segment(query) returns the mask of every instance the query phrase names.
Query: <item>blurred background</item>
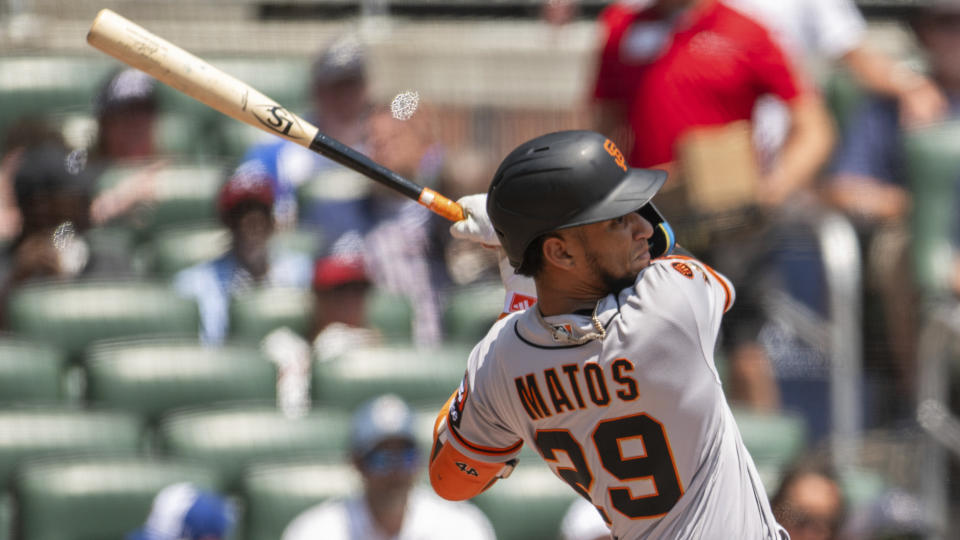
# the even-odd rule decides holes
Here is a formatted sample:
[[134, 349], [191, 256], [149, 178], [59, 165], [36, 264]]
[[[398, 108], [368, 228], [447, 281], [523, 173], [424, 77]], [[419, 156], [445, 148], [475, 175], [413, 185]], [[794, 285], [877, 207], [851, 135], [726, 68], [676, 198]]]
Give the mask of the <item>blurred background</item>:
[[[660, 204], [684, 245], [733, 277], [750, 312], [732, 312], [716, 357], [744, 438], [773, 496], [788, 473], [815, 462], [842, 494], [819, 521], [795, 511], [796, 538], [956, 538], [960, 511], [960, 334], [957, 188], [960, 184], [960, 87], [960, 11], [955, 4], [909, 0], [723, 1], [768, 32], [797, 92], [779, 92], [789, 114], [779, 142], [763, 139], [759, 111], [748, 115], [745, 145], [737, 129], [705, 131], [674, 140], [675, 158], [645, 163], [627, 151], [639, 137], [628, 92], [603, 91], [601, 63], [610, 55], [611, 1], [573, 0], [188, 0], [0, 0], [0, 539], [118, 539], [143, 524], [161, 488], [185, 481], [224, 495], [236, 510], [230, 539], [279, 539], [289, 521], [313, 505], [359, 492], [363, 483], [350, 459], [350, 413], [367, 399], [392, 391], [411, 405], [423, 458], [437, 409], [460, 382], [468, 353], [505, 307], [495, 252], [449, 238], [446, 222], [345, 169], [214, 111], [87, 46], [84, 37], [97, 12], [106, 6], [211, 63], [392, 169], [453, 198], [484, 191], [499, 161], [517, 144], [547, 131], [598, 128], [619, 142], [633, 165], [669, 167], [681, 201]], [[560, 539], [562, 519], [575, 495], [527, 448], [516, 473], [474, 501], [501, 539]], [[771, 196], [755, 188], [797, 170], [796, 188]], [[844, 11], [848, 27], [817, 18], [816, 4]], [[652, 5], [713, 3], [649, 0], [618, 7], [641, 12]], [[621, 126], [605, 122], [604, 106], [619, 99]], [[766, 83], [779, 68], [763, 63], [752, 77]], [[810, 151], [785, 157], [804, 131]], [[695, 97], [665, 94], [665, 98], [686, 107]], [[758, 178], [746, 192], [731, 178]]]

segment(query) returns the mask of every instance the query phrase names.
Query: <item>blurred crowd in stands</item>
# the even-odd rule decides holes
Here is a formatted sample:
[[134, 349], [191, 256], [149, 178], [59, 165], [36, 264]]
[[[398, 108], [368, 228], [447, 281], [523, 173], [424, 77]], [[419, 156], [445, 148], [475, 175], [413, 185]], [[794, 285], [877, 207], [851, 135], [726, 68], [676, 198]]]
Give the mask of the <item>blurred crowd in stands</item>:
[[[960, 244], [960, 199], [949, 193], [954, 220], [945, 231], [917, 231], [912, 225], [914, 191], [923, 188], [908, 155], [907, 138], [960, 116], [960, 7], [950, 3], [918, 4], [905, 22], [916, 38], [924, 68], [881, 52], [867, 41], [867, 24], [851, 0], [644, 0], [613, 3], [602, 12], [595, 78], [587, 82], [593, 123], [576, 127], [601, 131], [620, 145], [632, 166], [666, 168], [672, 177], [655, 201], [677, 231], [679, 244], [729, 276], [737, 287], [737, 303], [726, 319], [719, 358], [728, 398], [744, 414], [798, 416], [812, 455], [791, 457], [772, 477], [773, 506], [794, 539], [837, 538], [922, 537], [941, 524], [925, 515], [913, 494], [892, 485], [852, 504], [844, 483], [823, 453], [830, 431], [830, 350], [806, 329], [829, 325], [829, 296], [817, 226], [826, 214], [843, 214], [856, 231], [863, 262], [863, 315], [862, 342], [865, 427], [870, 430], [909, 427], [916, 411], [918, 336], [929, 299], [960, 294], [960, 258], [950, 259]], [[118, 69], [104, 81], [91, 106], [98, 134], [87, 148], [70, 147], [53, 118], [26, 116], [6, 127], [0, 153], [0, 329], [17, 338], [18, 324], [7, 305], [16, 292], [37, 283], [81, 283], [94, 280], [161, 281], [172, 293], [197, 304], [197, 343], [218, 348], [236, 338], [235, 303], [246, 292], [269, 287], [308, 291], [310, 322], [302, 328], [266, 328], [260, 347], [278, 369], [278, 404], [302, 414], [309, 406], [312, 363], [324, 363], [354, 349], [385, 345], [392, 338], [370, 321], [371, 297], [378, 291], [409, 305], [408, 335], [414, 347], [437, 347], [452, 340], [445, 315], [452, 293], [467, 286], [497, 283], [497, 255], [453, 240], [442, 217], [299, 146], [276, 138], [255, 144], [221, 170], [200, 219], [172, 223], [216, 232], [199, 251], [186, 241], [173, 245], [179, 259], [162, 268], [132, 247], [156, 241], [162, 228], [149, 225], [171, 192], [164, 173], [181, 165], [158, 149], [156, 124], [162, 113], [157, 81], [134, 69]], [[322, 131], [410, 179], [452, 197], [485, 191], [494, 163], [456, 162], [469, 149], [451, 148], [436, 135], [441, 116], [426, 102], [407, 120], [370, 98], [368, 62], [362, 42], [346, 35], [323, 48], [310, 68], [310, 110], [304, 115]], [[400, 531], [412, 475], [402, 477], [399, 488], [379, 488], [372, 470], [396, 468], [413, 475], [423, 450], [416, 448], [406, 404], [393, 403], [399, 423], [374, 434], [371, 418], [354, 424], [352, 462], [363, 477], [371, 507], [396, 489], [403, 503], [386, 499], [389, 524], [364, 522], [389, 538]], [[950, 279], [944, 295], [916, 276], [913, 251], [917, 234], [941, 234], [953, 246], [942, 258]], [[321, 519], [343, 521], [360, 503], [348, 500], [343, 507], [318, 507], [297, 519], [283, 538], [311, 538]], [[563, 520], [564, 539], [605, 538], [595, 511], [580, 502]], [[178, 483], [157, 497], [154, 510], [174, 500], [184, 512], [202, 503], [225, 510], [218, 497]], [[576, 14], [576, 2], [550, 1], [543, 19], [559, 26]], [[848, 84], [859, 96], [851, 106], [831, 102], [827, 81]], [[415, 521], [445, 513], [437, 501], [423, 499], [424, 509], [406, 506]], [[103, 238], [123, 230], [136, 232], [131, 242], [107, 242]], [[486, 519], [467, 510], [482, 538], [490, 534]], [[221, 514], [217, 535], [230, 527]]]

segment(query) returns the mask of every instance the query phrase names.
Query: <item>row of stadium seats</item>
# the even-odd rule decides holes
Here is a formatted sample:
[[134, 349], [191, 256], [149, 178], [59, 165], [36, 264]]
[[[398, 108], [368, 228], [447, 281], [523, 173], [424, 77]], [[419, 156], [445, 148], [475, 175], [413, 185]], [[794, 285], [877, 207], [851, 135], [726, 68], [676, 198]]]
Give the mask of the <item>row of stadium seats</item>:
[[[7, 338], [0, 340], [0, 405], [25, 404], [67, 405], [81, 402], [89, 406], [121, 409], [152, 421], [173, 410], [187, 406], [226, 401], [275, 400], [276, 394], [276, 370], [258, 348], [236, 344], [207, 348], [194, 342], [170, 339], [111, 340], [96, 343], [85, 352], [80, 366], [68, 366], [64, 356], [48, 345]], [[393, 392], [412, 402], [442, 403], [461, 381], [470, 349], [467, 345], [449, 345], [423, 350], [402, 346], [354, 348], [333, 359], [314, 363], [311, 383], [313, 400], [318, 404], [351, 408], [376, 395]], [[68, 374], [77, 375], [79, 370], [81, 395], [73, 395], [65, 385]]]
[[[30, 284], [15, 291], [10, 298], [7, 311], [10, 330], [14, 336], [54, 346], [70, 359], [78, 359], [85, 349], [97, 340], [154, 336], [197, 338], [198, 314], [194, 302], [175, 295], [166, 283], [138, 281], [84, 281], [73, 283], [48, 282]], [[230, 307], [232, 340], [244, 342], [257, 342], [273, 330], [286, 326], [303, 335], [308, 331], [312, 315], [313, 299], [310, 290], [283, 288], [258, 288], [237, 295]], [[502, 285], [487, 285], [450, 291], [445, 314], [448, 341], [472, 344], [485, 334], [502, 309]], [[367, 310], [371, 325], [379, 329], [389, 342], [409, 342], [412, 307], [404, 297], [374, 289], [367, 299]]]
[[[94, 98], [107, 77], [119, 64], [104, 56], [13, 56], [5, 57], [0, 76], [0, 134], [14, 121], [24, 115], [47, 115], [54, 111], [65, 117], [89, 118], [92, 114]], [[220, 156], [235, 160], [261, 134], [257, 130], [231, 119], [164, 85], [158, 87], [159, 109], [164, 112], [157, 126], [157, 139], [163, 153], [198, 158]], [[310, 59], [287, 56], [275, 58], [206, 58], [215, 66], [249, 83], [293, 111], [303, 111], [306, 105]]]
[[[137, 524], [133, 516], [145, 516], [151, 495], [168, 482], [187, 480], [242, 497], [244, 539], [277, 538], [284, 525], [303, 509], [326, 498], [342, 496], [358, 488], [355, 476], [345, 460], [350, 413], [342, 407], [317, 407], [301, 418], [286, 418], [270, 404], [245, 403], [180, 409], [164, 416], [152, 430], [130, 412], [27, 407], [0, 409], [0, 479], [11, 486], [17, 510], [10, 510], [27, 540], [54, 539], [64, 540], [113, 537]], [[555, 538], [561, 515], [575, 495], [528, 449], [524, 449], [517, 473], [474, 501], [492, 518], [500, 539]], [[750, 415], [738, 411], [737, 418], [747, 444], [761, 469], [772, 476], [767, 486], [775, 486], [777, 470], [804, 450], [803, 427], [790, 417]], [[421, 448], [427, 449], [437, 402], [416, 407]], [[125, 504], [112, 505], [119, 496]]]

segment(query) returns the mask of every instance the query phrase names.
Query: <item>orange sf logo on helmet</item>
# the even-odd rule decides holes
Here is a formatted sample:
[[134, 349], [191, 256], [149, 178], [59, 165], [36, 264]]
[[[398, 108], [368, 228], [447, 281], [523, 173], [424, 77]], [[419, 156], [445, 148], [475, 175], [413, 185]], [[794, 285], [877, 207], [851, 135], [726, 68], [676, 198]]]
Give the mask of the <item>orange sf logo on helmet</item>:
[[624, 155], [610, 139], [606, 139], [603, 146], [609, 155], [613, 157], [617, 165], [626, 172], [628, 170], [626, 164]]

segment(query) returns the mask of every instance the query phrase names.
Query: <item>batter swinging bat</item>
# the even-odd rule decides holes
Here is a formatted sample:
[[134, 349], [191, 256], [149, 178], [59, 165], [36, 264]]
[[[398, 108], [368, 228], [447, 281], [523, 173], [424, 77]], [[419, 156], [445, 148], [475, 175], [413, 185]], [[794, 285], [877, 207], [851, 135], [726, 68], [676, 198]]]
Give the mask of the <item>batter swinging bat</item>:
[[463, 210], [458, 204], [431, 189], [423, 187], [382, 166], [348, 146], [320, 132], [318, 128], [294, 114], [245, 83], [223, 72], [197, 57], [146, 30], [140, 26], [108, 9], [103, 9], [98, 13], [86, 37], [89, 44], [126, 64], [141, 70], [181, 92], [231, 117], [305, 147], [417, 201], [434, 212], [452, 221], [463, 219]]

